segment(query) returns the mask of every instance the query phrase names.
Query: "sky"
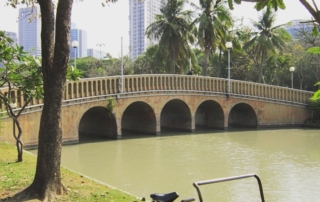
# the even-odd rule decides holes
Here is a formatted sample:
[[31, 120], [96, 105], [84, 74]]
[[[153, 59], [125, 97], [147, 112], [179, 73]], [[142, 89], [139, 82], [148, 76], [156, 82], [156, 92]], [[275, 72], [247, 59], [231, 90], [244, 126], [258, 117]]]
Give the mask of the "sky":
[[[75, 23], [78, 29], [82, 29], [87, 31], [87, 47], [99, 50], [101, 47], [96, 44], [103, 44], [101, 50], [111, 54], [114, 57], [121, 57], [121, 36], [123, 39], [123, 55], [129, 54], [129, 0], [120, 0], [116, 3], [109, 4], [103, 8], [101, 4], [102, 0], [82, 0], [84, 1], [75, 0], [72, 11], [72, 23]], [[298, 0], [284, 0], [287, 8], [284, 10], [279, 10], [277, 14], [277, 20], [276, 24], [283, 24], [295, 19], [310, 19], [311, 16], [307, 10], [301, 4]], [[5, 5], [8, 0], [0, 0], [0, 30], [10, 31], [18, 33], [18, 10]], [[240, 5], [236, 5], [232, 13], [235, 18], [239, 18], [243, 17], [246, 24], [250, 24], [250, 19], [254, 20], [258, 20], [259, 13], [254, 8], [254, 3], [246, 3], [244, 2]], [[191, 0], [196, 3], [196, 0]]]

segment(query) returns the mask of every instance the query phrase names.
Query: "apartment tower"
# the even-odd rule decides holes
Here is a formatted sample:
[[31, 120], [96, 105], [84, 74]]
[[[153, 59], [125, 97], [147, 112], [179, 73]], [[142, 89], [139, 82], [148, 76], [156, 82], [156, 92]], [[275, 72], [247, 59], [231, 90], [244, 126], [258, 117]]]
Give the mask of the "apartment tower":
[[145, 33], [146, 29], [149, 25], [155, 21], [155, 16], [160, 13], [160, 8], [162, 8], [165, 3], [165, 0], [130, 0], [129, 13], [129, 18], [130, 28], [129, 32], [130, 38], [130, 57], [134, 60], [150, 46], [155, 44], [157, 42], [152, 39], [148, 39]]
[[[71, 28], [70, 39], [71, 37], [70, 46], [70, 58], [79, 58], [86, 57], [87, 55], [87, 32], [84, 30], [79, 29], [75, 28], [75, 27], [74, 23]], [[72, 41], [78, 41], [78, 47], [76, 48], [72, 47]]]
[[31, 53], [32, 55], [41, 56], [41, 22], [40, 13], [40, 9], [37, 5], [33, 7], [28, 7], [19, 9], [19, 26], [18, 30], [19, 46], [23, 46], [25, 51]]

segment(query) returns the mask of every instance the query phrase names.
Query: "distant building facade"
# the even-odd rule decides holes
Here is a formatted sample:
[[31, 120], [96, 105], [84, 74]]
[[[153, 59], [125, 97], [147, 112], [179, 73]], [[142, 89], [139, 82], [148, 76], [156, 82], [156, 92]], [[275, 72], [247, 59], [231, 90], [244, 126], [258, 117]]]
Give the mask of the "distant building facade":
[[155, 16], [160, 13], [160, 8], [162, 8], [166, 1], [164, 0], [147, 0], [143, 1], [135, 0], [130, 0], [129, 9], [129, 23], [130, 49], [130, 57], [134, 60], [150, 46], [155, 44], [157, 42], [152, 39], [148, 39], [145, 33], [146, 29], [149, 25], [155, 21]]
[[103, 51], [98, 50], [94, 49], [88, 49], [87, 52], [87, 56], [90, 56], [98, 59], [102, 59], [105, 57], [106, 53]]
[[297, 33], [298, 35], [300, 31], [305, 31], [312, 32], [313, 27], [314, 27], [313, 23], [300, 23], [302, 22], [306, 22], [309, 20], [305, 20], [301, 19], [299, 20], [295, 20], [291, 21], [284, 27], [294, 38], [297, 37]]
[[19, 39], [19, 46], [23, 46], [25, 51], [31, 53], [32, 55], [41, 56], [41, 22], [40, 13], [40, 9], [37, 5], [33, 7], [28, 7], [19, 9], [19, 26], [18, 30], [19, 34], [18, 33]]
[[[70, 58], [79, 58], [86, 57], [87, 55], [87, 32], [84, 30], [73, 28], [75, 29], [71, 29], [71, 34], [70, 32], [71, 37], [70, 46]], [[72, 41], [78, 41], [78, 47], [76, 48], [72, 47]], [[74, 25], [73, 25], [74, 27], [76, 26]]]

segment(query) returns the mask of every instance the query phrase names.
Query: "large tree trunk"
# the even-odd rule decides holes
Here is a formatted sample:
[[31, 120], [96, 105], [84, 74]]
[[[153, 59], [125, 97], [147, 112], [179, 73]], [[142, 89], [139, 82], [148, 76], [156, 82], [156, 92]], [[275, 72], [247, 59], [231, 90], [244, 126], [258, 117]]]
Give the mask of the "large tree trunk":
[[[61, 110], [66, 79], [67, 70], [67, 66], [69, 59], [70, 27], [71, 11], [73, 0], [61, 0], [58, 2], [56, 18], [56, 26], [54, 25], [55, 21], [55, 6], [51, 0], [38, 0], [41, 9], [42, 31], [41, 35], [42, 45], [42, 65], [44, 88], [44, 104], [40, 124], [38, 147], [38, 154], [36, 172], [33, 183], [25, 190], [27, 194], [41, 200], [51, 199], [56, 195], [63, 194], [64, 189], [61, 180], [60, 166], [61, 162], [61, 145], [62, 141], [61, 120]], [[56, 32], [53, 31], [56, 27]]]

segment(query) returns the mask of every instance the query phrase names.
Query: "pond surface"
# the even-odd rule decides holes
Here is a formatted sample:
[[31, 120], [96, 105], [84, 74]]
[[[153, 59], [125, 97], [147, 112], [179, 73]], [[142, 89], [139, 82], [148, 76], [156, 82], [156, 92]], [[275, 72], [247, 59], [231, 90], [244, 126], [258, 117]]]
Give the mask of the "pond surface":
[[[255, 173], [261, 178], [266, 201], [285, 202], [319, 201], [320, 195], [320, 130], [314, 129], [272, 129], [270, 130], [229, 131], [186, 133], [169, 133], [159, 136], [131, 136], [118, 140], [101, 140], [97, 142], [82, 143], [77, 145], [63, 146], [62, 157], [62, 165], [78, 172], [140, 197], [150, 200], [149, 193], [177, 191], [180, 195], [178, 202], [183, 198], [195, 197], [198, 201], [196, 190], [191, 183], [199, 181]], [[228, 201], [260, 201], [258, 185], [255, 178], [248, 178], [239, 180], [201, 186], [200, 189], [206, 202], [217, 201], [221, 202]]]

